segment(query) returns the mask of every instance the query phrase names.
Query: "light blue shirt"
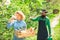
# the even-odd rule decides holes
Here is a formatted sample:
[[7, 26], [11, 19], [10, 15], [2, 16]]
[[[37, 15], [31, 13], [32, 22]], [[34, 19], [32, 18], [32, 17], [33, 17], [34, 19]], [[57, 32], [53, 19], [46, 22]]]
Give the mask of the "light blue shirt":
[[14, 27], [14, 30], [17, 30], [22, 29], [22, 30], [26, 29], [26, 23], [22, 20], [20, 21], [16, 20], [14, 22], [10, 23], [7, 24], [7, 26], [8, 30], [10, 27]]
[[[21, 30], [19, 29], [24, 30], [26, 29], [26, 24], [22, 19], [21, 21], [15, 20], [14, 22], [10, 23], [7, 24], [7, 28], [9, 29], [10, 27], [14, 27], [14, 30]], [[24, 40], [24, 38], [19, 38], [14, 35], [13, 40]]]

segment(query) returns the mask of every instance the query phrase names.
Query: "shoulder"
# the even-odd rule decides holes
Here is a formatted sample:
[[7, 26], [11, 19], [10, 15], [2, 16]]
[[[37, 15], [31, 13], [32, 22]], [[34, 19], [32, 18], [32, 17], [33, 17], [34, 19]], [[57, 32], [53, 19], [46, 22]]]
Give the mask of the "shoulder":
[[49, 21], [50, 21], [49, 17], [46, 16], [46, 20]]
[[26, 26], [27, 25], [25, 21], [21, 21], [24, 26]]
[[26, 23], [23, 19], [21, 22], [25, 24], [26, 24]]
[[14, 20], [14, 23], [18, 22], [16, 21], [18, 20]]
[[49, 17], [45, 16], [47, 17], [45, 18], [49, 20]]

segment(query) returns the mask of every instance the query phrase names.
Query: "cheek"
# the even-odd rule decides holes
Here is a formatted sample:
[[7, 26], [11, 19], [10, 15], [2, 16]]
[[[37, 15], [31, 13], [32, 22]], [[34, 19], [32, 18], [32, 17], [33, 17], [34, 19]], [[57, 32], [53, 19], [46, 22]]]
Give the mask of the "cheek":
[[15, 17], [18, 18], [18, 16], [19, 15], [15, 14]]
[[16, 17], [19, 18], [19, 15], [17, 13]]
[[16, 19], [19, 19], [18, 15], [17, 17], [16, 15]]
[[17, 14], [16, 15], [16, 19], [21, 19], [21, 16]]
[[21, 19], [21, 16], [16, 17], [19, 19]]
[[17, 17], [20, 19], [22, 17]]
[[18, 17], [19, 16], [16, 16], [16, 20]]
[[47, 14], [43, 14], [41, 15], [45, 15]]

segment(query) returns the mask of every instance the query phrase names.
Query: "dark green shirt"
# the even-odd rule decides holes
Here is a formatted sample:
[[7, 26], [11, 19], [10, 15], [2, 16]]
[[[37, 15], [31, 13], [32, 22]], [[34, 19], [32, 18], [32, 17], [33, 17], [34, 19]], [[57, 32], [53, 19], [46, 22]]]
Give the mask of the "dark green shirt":
[[41, 17], [41, 16], [37, 16], [39, 17], [33, 18], [30, 20], [37, 21], [42, 20], [46, 21], [46, 26], [50, 35], [51, 35], [51, 30], [50, 25], [50, 21], [48, 17], [44, 18]]

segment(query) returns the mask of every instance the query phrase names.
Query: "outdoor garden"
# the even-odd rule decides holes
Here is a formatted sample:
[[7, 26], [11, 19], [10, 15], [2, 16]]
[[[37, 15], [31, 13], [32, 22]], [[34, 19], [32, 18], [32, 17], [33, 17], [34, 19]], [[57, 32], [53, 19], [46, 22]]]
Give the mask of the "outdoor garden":
[[[17, 11], [21, 11], [25, 14], [26, 18], [25, 20], [27, 24], [27, 29], [31, 27], [36, 28], [35, 32], [36, 30], [36, 34], [37, 32], [38, 24], [37, 20], [36, 22], [34, 22], [29, 19], [31, 16], [35, 17], [40, 15], [41, 13], [39, 12], [43, 9], [46, 9], [48, 11], [47, 16], [49, 17], [51, 26], [51, 31], [53, 40], [60, 40], [60, 0], [0, 0], [0, 40], [12, 40], [13, 38], [14, 28], [12, 27], [9, 29], [7, 29], [7, 23], [10, 17]], [[26, 38], [26, 40], [37, 40], [37, 34], [35, 35], [31, 37]]]

